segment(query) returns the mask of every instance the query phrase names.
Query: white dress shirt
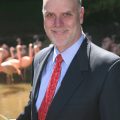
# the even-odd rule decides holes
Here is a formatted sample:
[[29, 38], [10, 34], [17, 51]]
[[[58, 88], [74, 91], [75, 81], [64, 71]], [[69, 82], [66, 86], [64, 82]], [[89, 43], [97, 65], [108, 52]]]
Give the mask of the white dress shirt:
[[43, 71], [41, 81], [40, 87], [37, 100], [36, 103], [37, 110], [38, 110], [41, 104], [45, 94], [47, 87], [51, 77], [53, 68], [55, 64], [55, 59], [58, 54], [61, 54], [63, 59], [62, 66], [61, 74], [59, 79], [57, 85], [55, 92], [55, 94], [56, 94], [61, 85], [61, 83], [70, 64], [78, 50], [82, 43], [85, 37], [85, 36], [83, 33], [82, 35], [76, 43], [71, 46], [63, 52], [62, 53], [58, 53], [60, 52], [56, 49], [58, 48], [54, 48], [54, 50], [49, 57], [48, 60], [47, 64]]

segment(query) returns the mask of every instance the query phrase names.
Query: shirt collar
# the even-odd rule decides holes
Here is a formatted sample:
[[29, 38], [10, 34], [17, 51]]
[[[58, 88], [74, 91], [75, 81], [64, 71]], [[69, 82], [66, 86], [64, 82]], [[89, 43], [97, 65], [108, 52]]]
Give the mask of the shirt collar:
[[63, 52], [61, 53], [60, 53], [56, 47], [54, 47], [53, 58], [52, 62], [53, 61], [54, 64], [56, 56], [59, 54], [63, 55], [62, 56], [63, 60], [65, 63], [65, 64], [69, 66], [72, 60], [77, 52], [83, 41], [85, 37], [85, 35], [86, 34], [82, 33], [81, 37], [71, 46]]

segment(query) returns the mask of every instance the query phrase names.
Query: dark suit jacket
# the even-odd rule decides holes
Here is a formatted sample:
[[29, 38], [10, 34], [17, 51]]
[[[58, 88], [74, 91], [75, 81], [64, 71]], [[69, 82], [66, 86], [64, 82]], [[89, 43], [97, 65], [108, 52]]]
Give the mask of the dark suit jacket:
[[[100, 48], [91, 42], [89, 40], [85, 39], [69, 67], [65, 76], [63, 80], [60, 88], [53, 100], [48, 112], [46, 119], [47, 120], [120, 120], [120, 58], [116, 55], [109, 52]], [[53, 48], [53, 46], [44, 49], [39, 53], [35, 56], [33, 64], [33, 88], [30, 96], [30, 100], [28, 104], [25, 108], [25, 109], [24, 113], [19, 116], [17, 120], [37, 120], [37, 114], [35, 104], [38, 94], [40, 83], [42, 70], [46, 64], [47, 60], [48, 57]]]

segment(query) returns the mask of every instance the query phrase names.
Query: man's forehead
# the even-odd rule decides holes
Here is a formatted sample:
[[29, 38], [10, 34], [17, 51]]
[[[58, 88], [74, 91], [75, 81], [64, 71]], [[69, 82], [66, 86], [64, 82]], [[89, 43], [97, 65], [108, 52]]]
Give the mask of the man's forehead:
[[[58, 1], [62, 1], [60, 0], [43, 0], [43, 5], [47, 3], [48, 2], [54, 1], [52, 2]], [[67, 0], [70, 2], [77, 2], [79, 0]], [[66, 0], [63, 1], [65, 2]]]
[[[59, 4], [57, 5], [52, 4], [52, 6], [49, 3], [48, 4], [46, 3], [43, 5], [43, 8], [42, 11], [43, 13], [51, 12], [51, 13], [56, 13], [57, 12], [57, 13], [66, 13], [66, 12], [73, 12], [73, 11], [76, 11], [77, 8], [73, 4], [69, 4], [69, 5], [66, 3], [66, 4], [63, 4], [61, 3], [61, 5]], [[46, 1], [51, 1], [51, 0], [46, 0]], [[53, 2], [54, 0], [52, 0]], [[61, 6], [63, 6], [61, 7]], [[49, 5], [48, 5], [49, 4]]]
[[[60, 5], [61, 9], [65, 8], [69, 8], [72, 7], [70, 8], [75, 7], [75, 9], [78, 5], [77, 0], [43, 0], [43, 8], [44, 10], [47, 6], [47, 8], [53, 7], [52, 8], [57, 6], [58, 8]], [[61, 6], [62, 6], [62, 7], [61, 8]]]

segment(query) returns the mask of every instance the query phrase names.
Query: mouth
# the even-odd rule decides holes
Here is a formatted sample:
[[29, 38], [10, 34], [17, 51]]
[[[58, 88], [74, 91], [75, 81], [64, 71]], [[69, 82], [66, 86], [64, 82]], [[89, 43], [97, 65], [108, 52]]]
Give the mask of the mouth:
[[53, 34], [59, 35], [63, 35], [67, 33], [69, 31], [67, 30], [51, 30]]

